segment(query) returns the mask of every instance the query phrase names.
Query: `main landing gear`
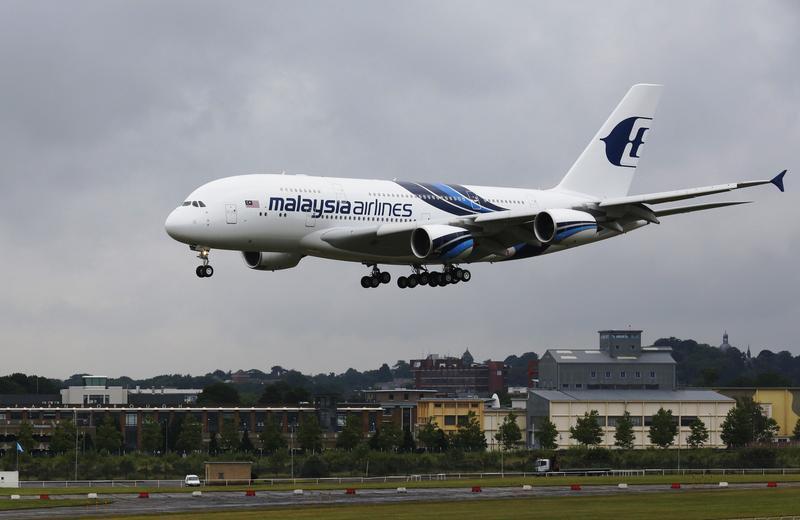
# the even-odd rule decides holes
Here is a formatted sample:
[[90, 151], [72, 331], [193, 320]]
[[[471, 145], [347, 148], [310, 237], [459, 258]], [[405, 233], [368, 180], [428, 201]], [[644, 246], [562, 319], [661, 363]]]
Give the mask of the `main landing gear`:
[[209, 263], [209, 250], [205, 249], [199, 251], [198, 258], [202, 260], [202, 265], [196, 267], [196, 275], [201, 278], [213, 276], [214, 272], [213, 267]]
[[382, 284], [388, 284], [391, 280], [391, 274], [388, 272], [381, 272], [379, 268], [375, 264], [372, 267], [372, 274], [368, 276], [363, 276], [361, 279], [361, 286], [364, 288], [376, 288]]
[[397, 284], [401, 289], [410, 288], [414, 288], [419, 285], [426, 285], [432, 287], [441, 287], [462, 282], [467, 282], [471, 280], [471, 275], [470, 271], [453, 266], [448, 266], [441, 272], [429, 272], [423, 268], [415, 265], [413, 268], [415, 272], [407, 277], [402, 276], [397, 279]]

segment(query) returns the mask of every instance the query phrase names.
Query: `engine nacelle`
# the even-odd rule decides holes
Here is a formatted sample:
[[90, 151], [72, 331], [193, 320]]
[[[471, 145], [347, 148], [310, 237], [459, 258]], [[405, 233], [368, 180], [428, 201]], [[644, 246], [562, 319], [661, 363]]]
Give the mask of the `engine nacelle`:
[[294, 267], [298, 264], [302, 257], [302, 255], [291, 253], [267, 252], [242, 252], [243, 258], [248, 267], [255, 270], [272, 271], [286, 269]]
[[433, 224], [419, 227], [412, 232], [411, 239], [411, 248], [414, 255], [421, 259], [436, 259], [448, 261], [464, 260], [472, 253], [474, 246], [474, 238], [470, 232], [462, 228], [454, 226]]
[[597, 231], [597, 223], [595, 217], [586, 212], [569, 209], [548, 209], [537, 214], [534, 220], [534, 232], [537, 240], [545, 244], [558, 244], [566, 241], [568, 244], [587, 242], [594, 238]]

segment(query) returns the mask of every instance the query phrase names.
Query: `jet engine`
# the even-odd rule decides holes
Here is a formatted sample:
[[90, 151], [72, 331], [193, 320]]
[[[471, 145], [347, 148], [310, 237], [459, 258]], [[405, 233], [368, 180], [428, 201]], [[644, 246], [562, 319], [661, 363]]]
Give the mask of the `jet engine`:
[[411, 248], [414, 255], [421, 259], [436, 259], [448, 261], [454, 261], [463, 260], [471, 254], [474, 247], [474, 238], [470, 232], [462, 228], [454, 226], [433, 224], [419, 227], [412, 232], [411, 239]]
[[537, 214], [534, 220], [534, 232], [537, 239], [543, 244], [556, 244], [564, 242], [571, 244], [590, 241], [595, 235], [597, 231], [597, 223], [594, 216], [586, 212], [569, 209], [548, 209]]
[[243, 258], [247, 266], [252, 269], [266, 271], [273, 271], [291, 268], [296, 266], [302, 258], [302, 255], [291, 253], [267, 252], [242, 252]]

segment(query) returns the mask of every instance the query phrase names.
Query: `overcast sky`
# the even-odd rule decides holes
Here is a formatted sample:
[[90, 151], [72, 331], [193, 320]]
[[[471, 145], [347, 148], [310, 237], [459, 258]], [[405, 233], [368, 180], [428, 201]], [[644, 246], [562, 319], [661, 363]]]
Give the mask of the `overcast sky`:
[[[642, 327], [647, 342], [670, 335], [718, 344], [725, 328], [736, 346], [799, 352], [800, 173], [797, 160], [800, 143], [800, 5], [796, 2], [280, 2], [4, 2], [0, 3], [0, 260], [4, 275], [0, 291], [1, 374], [19, 371], [63, 378], [79, 371], [141, 377], [171, 372], [200, 374], [215, 369], [291, 367], [312, 373], [370, 368], [431, 353], [460, 354], [466, 347], [480, 360], [563, 346], [594, 347], [598, 328]], [[788, 167], [785, 195], [769, 186], [716, 197], [720, 200], [755, 200], [756, 204], [670, 218], [621, 238], [535, 259], [498, 265], [474, 264], [472, 282], [442, 289], [361, 289], [362, 265], [305, 258], [296, 269], [272, 273], [247, 270], [238, 252], [212, 251], [213, 279], [197, 279], [193, 254], [163, 232], [164, 218], [194, 187], [233, 174], [273, 172], [547, 188], [557, 183], [629, 87], [638, 82], [664, 83], [665, 92], [631, 192], [643, 193], [768, 177]]]

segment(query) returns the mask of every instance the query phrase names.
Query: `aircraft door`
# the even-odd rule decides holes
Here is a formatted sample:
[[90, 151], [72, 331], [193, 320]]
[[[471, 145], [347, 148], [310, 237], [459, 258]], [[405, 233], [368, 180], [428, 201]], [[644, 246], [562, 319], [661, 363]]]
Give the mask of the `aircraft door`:
[[226, 222], [228, 224], [237, 224], [237, 209], [236, 204], [225, 204]]

